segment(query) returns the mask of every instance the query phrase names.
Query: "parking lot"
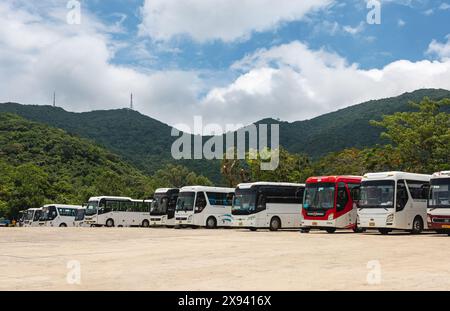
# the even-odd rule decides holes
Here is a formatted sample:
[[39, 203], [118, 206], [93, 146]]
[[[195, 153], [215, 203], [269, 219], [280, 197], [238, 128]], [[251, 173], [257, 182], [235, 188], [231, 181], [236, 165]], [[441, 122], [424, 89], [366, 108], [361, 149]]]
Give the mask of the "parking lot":
[[431, 233], [414, 236], [398, 232], [385, 237], [375, 233], [355, 234], [348, 232], [337, 233], [332, 235], [321, 232], [302, 234], [296, 231], [279, 232], [235, 230], [171, 229], [101, 228], [0, 228], [0, 290], [324, 290], [450, 290], [450, 237]]

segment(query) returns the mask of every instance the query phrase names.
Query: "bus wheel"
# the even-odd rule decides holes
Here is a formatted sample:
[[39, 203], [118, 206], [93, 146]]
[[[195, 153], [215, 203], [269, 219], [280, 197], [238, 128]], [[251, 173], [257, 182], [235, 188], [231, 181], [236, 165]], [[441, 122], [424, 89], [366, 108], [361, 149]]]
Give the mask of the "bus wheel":
[[365, 229], [361, 228], [360, 228], [357, 226], [355, 226], [353, 230], [355, 234], [356, 233], [361, 233], [365, 232]]
[[213, 229], [217, 228], [217, 222], [215, 218], [213, 217], [209, 217], [206, 222], [206, 228], [209, 229]]
[[108, 219], [106, 222], [106, 227], [114, 227], [114, 221], [112, 219]]
[[252, 228], [254, 227], [248, 229], [251, 231], [256, 232], [257, 230], [257, 228]]
[[150, 224], [148, 220], [144, 220], [142, 223], [142, 227], [147, 228], [151, 225]]
[[300, 232], [303, 233], [309, 233], [310, 231], [310, 229], [308, 228], [304, 228], [306, 229], [301, 229]]
[[281, 229], [281, 222], [279, 218], [277, 217], [273, 217], [270, 222], [270, 231], [279, 231], [277, 230]]
[[63, 223], [58, 226], [60, 227], [66, 227], [68, 226], [64, 223]]
[[327, 228], [326, 231], [327, 233], [332, 234], [336, 232], [336, 228]]
[[386, 229], [379, 229], [379, 232], [383, 235], [388, 235], [391, 231], [392, 230]]
[[422, 217], [417, 216], [416, 217], [413, 222], [411, 233], [414, 234], [419, 234], [423, 231], [424, 227], [423, 222], [421, 218]]

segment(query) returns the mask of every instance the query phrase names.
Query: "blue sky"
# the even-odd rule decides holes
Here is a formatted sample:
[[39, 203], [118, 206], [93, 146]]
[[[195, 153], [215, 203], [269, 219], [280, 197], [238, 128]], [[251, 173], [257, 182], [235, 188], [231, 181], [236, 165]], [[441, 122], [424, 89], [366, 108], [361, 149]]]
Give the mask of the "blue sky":
[[[0, 3], [0, 72], [0, 102], [13, 101], [28, 104], [50, 104], [54, 90], [60, 106], [71, 111], [120, 108], [128, 105], [130, 93], [134, 93], [136, 110], [172, 125], [191, 124], [194, 116], [201, 116], [208, 122], [222, 124], [246, 124], [268, 117], [291, 121], [307, 119], [367, 100], [395, 96], [424, 87], [450, 89], [450, 1], [446, 0], [276, 0], [81, 0], [45, 0], [39, 1], [5, 0]], [[367, 22], [368, 2], [381, 3], [381, 23], [373, 26]], [[81, 24], [68, 23], [68, 14], [78, 14], [73, 5], [80, 3]]]
[[[365, 22], [368, 11], [363, 1], [354, 0], [352, 1], [340, 1], [340, 5], [333, 5], [326, 13], [322, 11], [310, 14], [308, 20], [288, 22], [274, 29], [264, 32], [254, 32], [250, 38], [233, 42], [225, 42], [216, 39], [205, 42], [197, 42], [186, 35], [166, 43], [170, 47], [169, 51], [160, 51], [150, 39], [145, 45], [155, 58], [152, 63], [143, 62], [124, 51], [120, 51], [113, 61], [119, 64], [136, 64], [145, 65], [151, 68], [171, 68], [221, 70], [225, 70], [236, 61], [260, 48], [269, 48], [273, 46], [297, 40], [307, 43], [313, 49], [325, 48], [344, 56], [350, 63], [357, 63], [363, 68], [380, 68], [395, 60], [404, 59], [415, 61], [423, 59], [431, 39], [444, 40], [450, 30], [450, 7], [445, 7], [446, 1], [395, 1], [382, 3], [382, 23], [378, 25], [369, 25]], [[84, 1], [90, 10], [107, 23], [116, 23], [126, 16], [122, 24], [126, 30], [125, 34], [116, 35], [116, 39], [132, 42], [137, 41], [142, 42], [144, 38], [137, 38], [141, 17], [140, 9], [144, 0], [121, 0], [99, 1]], [[364, 23], [363, 28], [356, 34], [340, 31], [332, 32], [334, 24], [356, 28]]]

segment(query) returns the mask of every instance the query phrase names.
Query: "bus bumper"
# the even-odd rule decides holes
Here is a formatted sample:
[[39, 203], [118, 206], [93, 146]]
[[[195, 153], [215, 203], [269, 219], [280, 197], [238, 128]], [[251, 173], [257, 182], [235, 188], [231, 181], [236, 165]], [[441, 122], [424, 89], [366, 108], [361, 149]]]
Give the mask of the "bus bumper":
[[256, 217], [239, 217], [233, 216], [231, 224], [232, 227], [241, 228], [252, 228], [256, 227]]
[[318, 229], [325, 228], [336, 228], [336, 221], [334, 220], [317, 220], [303, 219], [301, 226], [303, 228], [309, 228], [314, 229], [314, 228]]

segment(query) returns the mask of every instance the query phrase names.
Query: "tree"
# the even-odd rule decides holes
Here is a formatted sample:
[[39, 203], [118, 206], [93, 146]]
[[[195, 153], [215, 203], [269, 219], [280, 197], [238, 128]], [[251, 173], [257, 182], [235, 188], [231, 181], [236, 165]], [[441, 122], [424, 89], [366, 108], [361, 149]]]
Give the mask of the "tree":
[[225, 153], [221, 165], [221, 173], [228, 187], [236, 187], [239, 183], [246, 182], [249, 180], [248, 172], [247, 168], [244, 168], [245, 164], [245, 160], [237, 159], [237, 152], [235, 148], [232, 148], [229, 152], [234, 154], [233, 159], [228, 159]]
[[[285, 182], [300, 183], [306, 181], [306, 179], [314, 174], [313, 166], [308, 156], [301, 154], [292, 154], [282, 147], [279, 147], [279, 152], [278, 156], [279, 164], [276, 170], [263, 170], [261, 167], [261, 163], [270, 161], [262, 159], [261, 154], [251, 150], [246, 155], [245, 160], [231, 159], [230, 160], [226, 159], [222, 160], [222, 167], [221, 172], [229, 187], [236, 187], [238, 183], [245, 182], [255, 182], [259, 181], [276, 182]], [[265, 151], [270, 154], [270, 149]], [[250, 157], [250, 153], [256, 156]]]
[[438, 101], [433, 101], [428, 98], [424, 98], [419, 104], [411, 103], [412, 106], [418, 108], [418, 111], [397, 113], [388, 116], [384, 116], [382, 121], [371, 121], [373, 125], [384, 127], [386, 130], [382, 133], [382, 137], [389, 139], [393, 144], [393, 148], [398, 154], [401, 162], [400, 167], [404, 170], [420, 173], [430, 173], [450, 168], [450, 114], [441, 110], [445, 106], [450, 105], [450, 99], [445, 99]]
[[154, 188], [171, 187], [180, 188], [184, 186], [192, 185], [213, 186], [210, 180], [202, 175], [198, 175], [190, 171], [186, 167], [179, 165], [167, 164], [164, 168], [157, 171], [153, 177], [155, 184]]
[[42, 206], [45, 201], [47, 193], [48, 193], [50, 186], [47, 181], [48, 176], [42, 169], [32, 164], [24, 164], [17, 168], [12, 177], [13, 188], [8, 199], [8, 204], [9, 210], [7, 214], [10, 218], [16, 216], [20, 210], [31, 208], [36, 208]]

